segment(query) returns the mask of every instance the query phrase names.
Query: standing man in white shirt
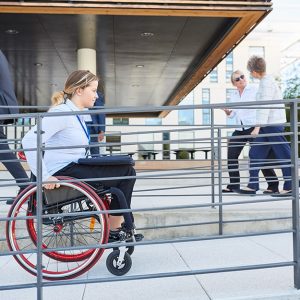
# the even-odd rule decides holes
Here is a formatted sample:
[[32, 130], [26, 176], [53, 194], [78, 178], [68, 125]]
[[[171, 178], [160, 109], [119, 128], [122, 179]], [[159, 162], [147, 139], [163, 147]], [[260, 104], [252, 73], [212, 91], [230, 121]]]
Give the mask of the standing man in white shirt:
[[[286, 123], [286, 116], [284, 104], [272, 104], [272, 108], [265, 107], [257, 109], [257, 114], [256, 127], [252, 130], [251, 135], [255, 136], [259, 135], [255, 139], [255, 145], [251, 147], [249, 155], [250, 159], [250, 180], [248, 186], [244, 189], [240, 191], [244, 194], [255, 193], [259, 188], [259, 182], [258, 177], [259, 169], [264, 163], [264, 161], [272, 150], [276, 159], [284, 161], [280, 164], [285, 164], [290, 163], [291, 157], [291, 151], [290, 146], [283, 134], [284, 130], [284, 123]], [[283, 97], [278, 85], [272, 76], [266, 74], [266, 63], [263, 57], [253, 56], [248, 60], [247, 68], [252, 76], [260, 80], [257, 96], [257, 101], [276, 100], [281, 100]], [[284, 179], [283, 189], [280, 194], [284, 195], [291, 194], [291, 190], [292, 186], [291, 181], [291, 167], [283, 167], [281, 168]], [[258, 134], [276, 134], [276, 136], [261, 136]], [[260, 127], [260, 125], [267, 125], [264, 127]]]
[[[238, 158], [247, 142], [251, 142], [254, 138], [248, 137], [253, 130], [256, 123], [256, 109], [236, 108], [238, 109], [223, 109], [229, 118], [235, 118], [236, 124], [241, 126], [241, 128], [236, 128], [232, 135], [235, 138], [230, 138], [228, 142], [228, 150], [227, 155], [230, 183], [227, 187], [222, 190], [223, 193], [240, 192], [240, 183], [239, 162]], [[232, 95], [230, 101], [237, 103], [239, 102], [256, 101], [257, 88], [252, 85], [248, 85], [244, 74], [239, 70], [235, 70], [231, 76], [231, 83], [237, 88]], [[268, 189], [263, 193], [274, 193], [278, 192], [278, 179], [273, 169], [263, 169], [262, 172], [268, 183]], [[241, 137], [237, 139], [238, 135]]]

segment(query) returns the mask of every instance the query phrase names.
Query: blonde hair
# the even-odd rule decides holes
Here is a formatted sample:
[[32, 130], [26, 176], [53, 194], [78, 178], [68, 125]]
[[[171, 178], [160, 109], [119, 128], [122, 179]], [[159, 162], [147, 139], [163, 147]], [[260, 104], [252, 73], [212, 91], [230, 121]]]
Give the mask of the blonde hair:
[[52, 96], [51, 101], [53, 106], [56, 106], [63, 103], [65, 99], [65, 97], [70, 98], [74, 95], [77, 89], [82, 88], [84, 89], [85, 87], [89, 86], [91, 82], [95, 81], [99, 81], [98, 77], [89, 71], [87, 70], [78, 70], [73, 72], [72, 72], [67, 79], [64, 86], [64, 90], [63, 91], [55, 92]]

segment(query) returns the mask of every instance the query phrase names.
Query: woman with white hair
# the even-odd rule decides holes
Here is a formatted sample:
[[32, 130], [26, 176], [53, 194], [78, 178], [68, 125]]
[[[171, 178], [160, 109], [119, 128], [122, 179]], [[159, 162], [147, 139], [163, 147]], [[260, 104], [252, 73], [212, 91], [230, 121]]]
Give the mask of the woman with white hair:
[[[247, 187], [239, 192], [246, 194], [255, 193], [259, 188], [259, 178], [258, 174], [261, 167], [271, 151], [274, 153], [275, 159], [280, 160], [282, 165], [290, 164], [291, 160], [291, 151], [290, 146], [283, 134], [284, 130], [284, 123], [286, 123], [286, 116], [284, 104], [273, 104], [269, 107], [257, 108], [257, 117], [256, 126], [250, 134], [254, 136], [257, 136], [254, 141], [255, 144], [251, 147], [249, 154], [250, 160], [250, 179]], [[253, 56], [248, 60], [247, 68], [252, 76], [260, 80], [257, 96], [257, 101], [276, 100], [281, 100], [283, 97], [278, 85], [272, 76], [266, 74], [266, 63], [263, 57]], [[291, 194], [292, 185], [291, 180], [291, 167], [282, 167], [281, 168], [284, 179], [283, 189], [280, 193], [280, 195], [286, 195]], [[266, 135], [261, 137], [260, 134]], [[267, 134], [276, 134], [276, 136], [272, 135]], [[261, 125], [268, 125], [266, 126], [259, 126]]]

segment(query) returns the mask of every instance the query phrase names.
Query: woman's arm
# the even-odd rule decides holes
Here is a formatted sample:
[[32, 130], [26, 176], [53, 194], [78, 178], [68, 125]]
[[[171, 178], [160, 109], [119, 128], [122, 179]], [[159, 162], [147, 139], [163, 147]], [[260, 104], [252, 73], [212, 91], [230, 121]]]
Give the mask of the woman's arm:
[[[41, 147], [41, 145], [37, 145], [37, 126], [34, 126], [24, 137], [22, 140], [22, 143], [26, 157], [28, 163], [31, 170], [34, 175], [37, 175], [37, 152], [36, 150], [38, 146]], [[41, 135], [42, 139], [42, 143], [46, 142], [54, 135], [58, 132], [67, 127], [67, 123], [68, 117], [64, 116], [56, 116], [54, 117], [44, 117], [42, 120], [42, 124], [41, 128], [43, 133]], [[43, 181], [47, 180], [51, 175], [49, 174], [43, 159], [42, 160], [42, 177]], [[31, 148], [33, 150], [27, 150]]]

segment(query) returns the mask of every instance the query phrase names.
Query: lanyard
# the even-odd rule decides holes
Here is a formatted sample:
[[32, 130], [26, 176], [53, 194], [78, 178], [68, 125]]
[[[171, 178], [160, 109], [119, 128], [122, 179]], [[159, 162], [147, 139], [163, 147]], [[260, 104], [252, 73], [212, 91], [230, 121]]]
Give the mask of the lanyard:
[[76, 116], [81, 126], [84, 131], [86, 136], [88, 139], [89, 142], [90, 140], [90, 135], [87, 129], [83, 124], [81, 120], [77, 114]]

